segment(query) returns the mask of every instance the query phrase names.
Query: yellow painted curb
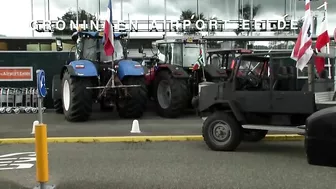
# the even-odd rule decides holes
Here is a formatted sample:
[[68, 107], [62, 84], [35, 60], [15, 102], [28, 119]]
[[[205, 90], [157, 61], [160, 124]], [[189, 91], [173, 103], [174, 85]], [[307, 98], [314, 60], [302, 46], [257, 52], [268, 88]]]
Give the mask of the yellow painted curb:
[[[52, 137], [48, 138], [48, 143], [88, 143], [121, 142], [153, 142], [176, 141], [203, 141], [203, 137], [200, 135], [180, 135], [178, 136], [131, 136], [109, 137]], [[300, 135], [293, 134], [283, 135], [278, 135], [272, 134], [274, 135], [267, 135], [264, 140], [269, 141], [300, 141], [304, 139], [304, 137]], [[9, 138], [5, 139], [0, 139], [0, 144], [29, 144], [35, 142], [35, 138]]]

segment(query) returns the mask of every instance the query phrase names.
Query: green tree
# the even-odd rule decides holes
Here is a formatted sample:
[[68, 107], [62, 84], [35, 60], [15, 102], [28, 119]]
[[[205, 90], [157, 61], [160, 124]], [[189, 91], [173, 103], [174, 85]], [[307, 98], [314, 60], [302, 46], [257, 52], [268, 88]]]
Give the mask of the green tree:
[[[77, 30], [75, 29], [71, 30], [70, 26], [70, 22], [71, 20], [75, 22], [76, 22], [77, 18], [77, 16], [76, 11], [69, 10], [69, 11], [64, 14], [61, 18], [59, 17], [58, 16], [58, 20], [62, 20], [65, 22], [66, 26], [67, 27], [63, 30], [62, 31], [56, 30], [53, 33], [53, 35], [71, 35]], [[82, 24], [84, 20], [89, 24], [91, 20], [96, 20], [96, 16], [93, 15], [81, 9], [81, 10], [78, 11], [78, 14], [79, 24]], [[87, 28], [86, 30], [88, 30]]]
[[[256, 5], [253, 6], [253, 10], [252, 19], [251, 16], [251, 5], [248, 3], [243, 6], [244, 7], [239, 8], [239, 14], [240, 18], [244, 19], [245, 20], [252, 20], [254, 19], [257, 14], [258, 16], [259, 11], [261, 10], [261, 6], [260, 4]], [[236, 46], [238, 47], [245, 48], [246, 44], [246, 42], [244, 41], [236, 41]], [[237, 34], [237, 36], [243, 32], [237, 29], [233, 31]], [[250, 31], [248, 31], [247, 34], [248, 35], [252, 32]]]
[[[201, 13], [198, 15], [194, 12], [192, 10], [188, 9], [183, 11], [182, 12], [180, 16], [180, 20], [190, 20], [191, 22], [191, 26], [188, 30], [183, 33], [188, 34], [194, 34], [199, 32], [199, 31], [195, 26], [197, 20], [202, 20], [206, 21], [206, 18], [203, 13]], [[200, 22], [199, 24], [198, 22], [198, 26], [201, 27], [202, 27]]]

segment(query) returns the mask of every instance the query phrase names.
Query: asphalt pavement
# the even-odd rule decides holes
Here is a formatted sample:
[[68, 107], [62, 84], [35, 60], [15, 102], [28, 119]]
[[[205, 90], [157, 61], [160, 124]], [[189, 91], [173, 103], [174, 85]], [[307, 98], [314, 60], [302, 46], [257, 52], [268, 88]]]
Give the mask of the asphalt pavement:
[[[123, 119], [118, 116], [117, 112], [101, 112], [95, 106], [95, 110], [88, 122], [72, 123], [65, 120], [64, 115], [60, 114], [56, 114], [52, 109], [43, 114], [43, 123], [47, 124], [48, 128], [48, 137], [85, 137], [128, 136], [135, 135], [130, 133], [132, 126], [133, 119]], [[174, 119], [168, 119], [158, 116], [154, 110], [154, 107], [149, 107], [144, 116], [138, 120], [140, 125], [141, 134], [134, 134], [138, 135], [200, 135], [203, 122], [201, 118], [197, 117], [193, 111], [186, 111], [185, 114], [178, 118]], [[33, 122], [38, 119], [38, 114], [27, 114], [23, 113], [21, 114], [0, 114], [1, 129], [0, 130], [0, 138], [20, 138], [33, 137], [31, 136]]]
[[[69, 122], [64, 119], [64, 115], [55, 113], [51, 111], [44, 114], [44, 118], [43, 122], [47, 124], [48, 128], [48, 137], [76, 137], [91, 136], [89, 137], [98, 136], [126, 136], [130, 135], [133, 119], [122, 119], [114, 112], [94, 112], [90, 120], [86, 122], [74, 123]], [[158, 116], [153, 112], [146, 112], [144, 116], [138, 120], [142, 134], [135, 134], [138, 135], [192, 135], [201, 133], [202, 120], [194, 115], [187, 115], [177, 119], [165, 119]], [[33, 121], [37, 119], [37, 114], [2, 114], [0, 117], [1, 123], [0, 138], [8, 138], [31, 137]]]
[[[58, 189], [153, 189], [179, 188], [188, 189], [250, 189], [254, 188], [263, 189], [323, 189], [335, 189], [336, 183], [336, 168], [315, 166], [307, 164], [302, 142], [276, 142], [244, 143], [234, 152], [211, 152], [203, 142], [165, 142], [151, 143], [113, 143], [79, 144], [49, 144], [49, 159], [50, 175], [49, 184], [55, 184]], [[1, 170], [10, 166], [1, 164], [1, 157], [0, 155], [0, 188], [7, 189], [29, 189], [36, 185], [35, 178], [35, 165], [24, 169], [14, 169]], [[0, 145], [1, 155], [22, 152], [34, 152], [34, 145]], [[21, 155], [21, 160], [25, 158]]]

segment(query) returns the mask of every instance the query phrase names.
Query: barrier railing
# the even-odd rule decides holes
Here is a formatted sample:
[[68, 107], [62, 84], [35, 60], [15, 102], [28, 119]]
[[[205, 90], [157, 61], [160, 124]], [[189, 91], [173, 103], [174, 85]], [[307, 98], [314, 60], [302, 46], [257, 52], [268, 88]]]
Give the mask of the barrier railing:
[[[26, 88], [18, 88], [4, 87], [0, 87], [0, 114], [4, 114], [5, 113], [9, 114], [13, 113], [17, 114], [22, 113], [38, 113], [38, 102], [37, 89], [32, 87]], [[46, 109], [44, 106], [42, 110], [43, 113]]]

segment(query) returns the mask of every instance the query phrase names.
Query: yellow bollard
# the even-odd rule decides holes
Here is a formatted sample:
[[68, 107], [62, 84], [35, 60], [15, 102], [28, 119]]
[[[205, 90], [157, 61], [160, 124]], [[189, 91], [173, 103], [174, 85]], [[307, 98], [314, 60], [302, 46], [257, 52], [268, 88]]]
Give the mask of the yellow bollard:
[[49, 178], [48, 156], [47, 129], [47, 125], [45, 124], [37, 124], [35, 128], [35, 141], [36, 161], [36, 176], [37, 182], [44, 183], [48, 182]]

